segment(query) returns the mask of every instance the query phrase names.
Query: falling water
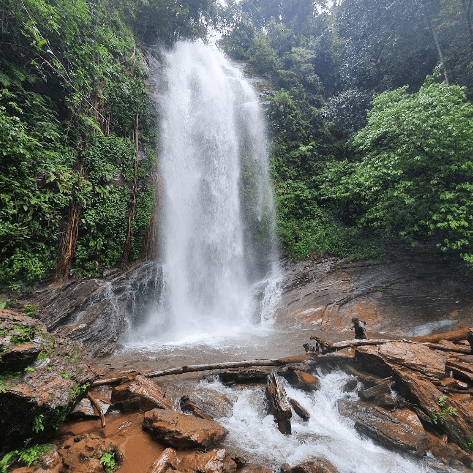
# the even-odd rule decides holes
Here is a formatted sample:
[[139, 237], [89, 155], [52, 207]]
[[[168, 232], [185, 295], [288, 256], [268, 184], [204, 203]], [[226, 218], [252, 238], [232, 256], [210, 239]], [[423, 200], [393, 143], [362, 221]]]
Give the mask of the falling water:
[[163, 296], [151, 312], [145, 325], [134, 330], [136, 339], [195, 340], [210, 334], [226, 336], [249, 329], [265, 319], [274, 293], [277, 270], [274, 237], [274, 216], [270, 183], [268, 175], [266, 130], [261, 108], [256, 93], [239, 69], [233, 66], [217, 49], [199, 43], [181, 43], [165, 55], [165, 71], [163, 90], [158, 100], [161, 117], [160, 142], [160, 169], [164, 183], [161, 223], [161, 254], [165, 277]]

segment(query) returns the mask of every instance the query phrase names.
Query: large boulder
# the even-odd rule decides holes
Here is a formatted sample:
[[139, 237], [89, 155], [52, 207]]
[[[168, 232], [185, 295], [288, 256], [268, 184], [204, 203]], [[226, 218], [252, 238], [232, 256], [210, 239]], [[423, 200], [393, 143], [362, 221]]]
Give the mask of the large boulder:
[[89, 366], [88, 359], [80, 344], [48, 333], [45, 326], [37, 320], [3, 309], [0, 313], [0, 331], [5, 339], [9, 339], [9, 345], [4, 345], [0, 367], [0, 373], [2, 377], [0, 393], [0, 451], [7, 451], [23, 444], [25, 440], [33, 438], [39, 441], [47, 441], [79, 399], [87, 387], [98, 376]]
[[171, 408], [170, 402], [165, 398], [165, 394], [154, 382], [138, 374], [134, 380], [115, 387], [112, 392], [111, 398], [111, 402], [114, 408], [126, 412], [140, 411], [145, 412], [156, 408], [167, 409]]
[[408, 409], [398, 409], [392, 412], [388, 412], [380, 407], [346, 400], [341, 400], [338, 407], [341, 414], [355, 421], [355, 428], [362, 433], [388, 448], [402, 451], [421, 456], [425, 454], [428, 448], [428, 440], [422, 425], [416, 414]]
[[235, 473], [237, 469], [237, 465], [230, 457], [228, 453], [225, 449], [215, 450], [203, 453], [196, 452], [190, 453], [179, 453], [171, 448], [167, 448], [162, 454], [160, 458], [154, 463], [147, 473], [166, 473], [172, 471], [179, 471], [185, 473], [192, 473], [196, 472], [207, 473]]
[[198, 448], [210, 448], [222, 441], [227, 433], [226, 429], [215, 422], [180, 413], [170, 410], [155, 409], [145, 413], [143, 421], [143, 428], [151, 433], [152, 437], [157, 441], [166, 445], [177, 449]]
[[338, 469], [330, 462], [324, 458], [318, 456], [318, 458], [308, 461], [302, 463], [297, 465], [290, 470], [291, 473], [339, 473]]
[[231, 417], [233, 413], [233, 403], [227, 396], [217, 391], [209, 389], [200, 389], [181, 397], [179, 401], [180, 407], [183, 412], [188, 412], [197, 417], [211, 420], [223, 417]]

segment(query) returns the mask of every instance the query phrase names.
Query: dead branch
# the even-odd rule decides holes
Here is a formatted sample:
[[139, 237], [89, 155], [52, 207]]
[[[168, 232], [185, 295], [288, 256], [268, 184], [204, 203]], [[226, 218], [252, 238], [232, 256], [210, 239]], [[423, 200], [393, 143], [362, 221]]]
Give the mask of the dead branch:
[[100, 415], [102, 428], [104, 428], [106, 427], [106, 423], [104, 413], [99, 403], [98, 402], [90, 392], [89, 393], [88, 391], [87, 396], [99, 414]]

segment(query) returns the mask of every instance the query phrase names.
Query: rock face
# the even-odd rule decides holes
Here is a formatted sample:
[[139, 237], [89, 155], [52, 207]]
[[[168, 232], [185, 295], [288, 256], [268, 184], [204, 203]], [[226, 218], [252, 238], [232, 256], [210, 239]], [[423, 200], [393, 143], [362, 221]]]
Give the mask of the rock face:
[[81, 341], [85, 346], [90, 357], [98, 357], [110, 354], [115, 350], [118, 339], [126, 328], [126, 317], [132, 313], [135, 321], [146, 316], [149, 306], [160, 299], [162, 280], [162, 268], [155, 263], [150, 262], [141, 264], [132, 270], [122, 272], [116, 271], [100, 279], [72, 281], [63, 286], [55, 288], [45, 288], [35, 293], [29, 302], [36, 305], [36, 309], [40, 316], [41, 320], [47, 327], [50, 332], [60, 334], [74, 340]]
[[415, 248], [399, 245], [387, 249], [386, 257], [379, 263], [364, 262], [350, 263], [339, 258], [318, 256], [296, 263], [288, 263], [282, 297], [278, 304], [277, 319], [282, 325], [308, 327], [341, 339], [353, 338], [354, 334], [351, 330], [351, 317], [357, 317], [366, 320], [368, 337], [374, 338], [373, 333], [381, 332], [398, 337], [421, 335], [435, 329], [437, 323], [444, 329], [449, 325], [452, 329], [460, 325], [469, 325], [473, 311], [473, 288], [468, 270], [434, 248], [420, 245]]
[[31, 438], [41, 441], [49, 438], [73, 407], [87, 387], [97, 376], [89, 367], [86, 355], [78, 343], [49, 334], [44, 325], [37, 320], [7, 311], [0, 312], [0, 331], [10, 344], [4, 345], [0, 373], [2, 377], [0, 396], [0, 451], [7, 451], [22, 445], [25, 440]]
[[228, 432], [221, 426], [215, 422], [203, 419], [169, 410], [154, 409], [145, 414], [143, 422], [143, 428], [151, 433], [155, 440], [164, 444], [178, 449], [197, 448], [210, 448], [222, 441]]
[[428, 441], [422, 425], [415, 413], [406, 409], [401, 409], [390, 412], [377, 406], [372, 406], [360, 403], [344, 400], [339, 403], [339, 409], [341, 414], [355, 421], [355, 428], [360, 432], [391, 449], [399, 450], [420, 456], [424, 455], [428, 448]]

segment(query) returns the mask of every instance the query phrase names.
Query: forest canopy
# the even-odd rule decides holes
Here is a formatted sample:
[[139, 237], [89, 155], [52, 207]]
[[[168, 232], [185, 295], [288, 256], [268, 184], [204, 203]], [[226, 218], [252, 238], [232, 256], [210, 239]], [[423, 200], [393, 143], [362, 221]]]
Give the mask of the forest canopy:
[[471, 190], [471, 150], [473, 75], [473, 0], [368, 0], [316, 1], [243, 0], [231, 4], [227, 12], [230, 29], [220, 43], [231, 57], [246, 62], [253, 74], [264, 77], [269, 83], [268, 100], [273, 142], [271, 159], [278, 213], [278, 230], [283, 248], [292, 257], [304, 258], [314, 251], [360, 258], [374, 257], [381, 249], [378, 242], [402, 238], [413, 244], [422, 241], [461, 255], [468, 263], [473, 261]]
[[402, 237], [413, 244], [426, 241], [473, 263], [472, 218], [472, 182], [473, 0], [255, 0], [227, 1], [224, 7], [214, 0], [0, 0], [0, 141], [0, 284], [16, 288], [52, 276], [58, 283], [75, 274], [90, 276], [117, 265], [124, 265], [144, 254], [155, 194], [153, 180], [158, 142], [156, 116], [149, 94], [147, 54], [154, 48], [170, 47], [180, 39], [205, 38], [209, 28], [220, 31], [220, 45], [232, 59], [245, 62], [248, 73], [263, 79], [266, 108], [271, 132], [271, 167], [277, 211], [277, 229], [283, 253], [294, 258], [305, 258], [313, 252], [360, 258], [379, 257], [382, 242]]

